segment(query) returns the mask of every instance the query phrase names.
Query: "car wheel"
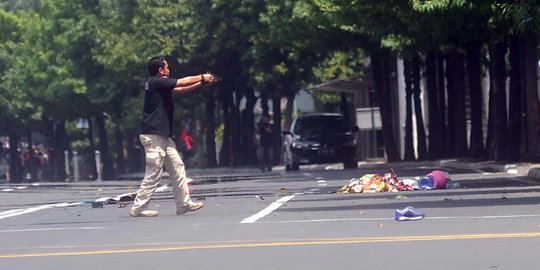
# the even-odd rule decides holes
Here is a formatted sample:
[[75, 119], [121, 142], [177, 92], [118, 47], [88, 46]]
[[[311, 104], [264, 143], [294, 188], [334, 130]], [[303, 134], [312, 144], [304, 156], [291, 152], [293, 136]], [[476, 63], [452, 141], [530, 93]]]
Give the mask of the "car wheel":
[[344, 168], [347, 169], [354, 169], [358, 168], [358, 165], [356, 160], [346, 160], [348, 161], [344, 161]]

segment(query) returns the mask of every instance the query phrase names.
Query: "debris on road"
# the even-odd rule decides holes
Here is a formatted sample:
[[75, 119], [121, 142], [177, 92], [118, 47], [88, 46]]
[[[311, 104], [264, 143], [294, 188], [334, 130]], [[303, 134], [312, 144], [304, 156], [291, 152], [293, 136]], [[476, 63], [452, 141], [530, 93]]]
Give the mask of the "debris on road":
[[453, 188], [459, 188], [459, 183], [453, 182], [450, 180], [450, 176], [448, 172], [437, 170], [433, 171], [425, 176], [417, 177], [413, 179], [406, 179], [402, 180], [398, 179], [392, 168], [385, 174], [366, 174], [359, 178], [353, 178], [345, 185], [336, 192], [339, 193], [363, 193], [386, 192], [391, 192], [421, 190]]
[[103, 202], [99, 201], [101, 202], [94, 201], [93, 203], [92, 201], [92, 208], [103, 208]]
[[97, 199], [93, 202], [99, 202], [107, 204], [116, 204], [120, 202], [127, 202], [134, 201], [134, 200], [136, 196], [136, 192], [131, 192], [133, 193], [127, 193], [123, 194], [113, 197], [105, 197]]

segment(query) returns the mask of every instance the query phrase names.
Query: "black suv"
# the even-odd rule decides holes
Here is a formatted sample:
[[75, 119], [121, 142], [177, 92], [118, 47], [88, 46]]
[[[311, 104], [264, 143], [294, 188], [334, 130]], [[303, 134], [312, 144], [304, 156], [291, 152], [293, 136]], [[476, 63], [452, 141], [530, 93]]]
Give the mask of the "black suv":
[[358, 131], [358, 126], [352, 126], [343, 115], [334, 113], [319, 113], [317, 114], [307, 114], [298, 116], [293, 122], [290, 129], [282, 131], [283, 137], [283, 158], [286, 170], [298, 170], [300, 164], [330, 163], [333, 162], [343, 162], [345, 168], [357, 168], [357, 163], [356, 152], [357, 144], [354, 133]]

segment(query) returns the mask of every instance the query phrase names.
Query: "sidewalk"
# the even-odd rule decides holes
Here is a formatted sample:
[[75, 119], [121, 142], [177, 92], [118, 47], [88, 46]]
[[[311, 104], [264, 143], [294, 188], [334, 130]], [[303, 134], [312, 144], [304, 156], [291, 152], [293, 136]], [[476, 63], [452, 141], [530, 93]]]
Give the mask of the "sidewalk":
[[[505, 172], [514, 174], [517, 176], [525, 176], [536, 179], [540, 182], [540, 164], [526, 163], [502, 163], [490, 161], [481, 162], [452, 159], [447, 160], [400, 162], [389, 163], [381, 161], [358, 162], [358, 170], [384, 170], [390, 168], [436, 168], [443, 169], [447, 168], [462, 169], [490, 172]], [[263, 173], [256, 167], [228, 167], [206, 168], [194, 168], [186, 170], [187, 176], [194, 179], [203, 180], [228, 181], [240, 179], [248, 179], [252, 177], [278, 173], [284, 173], [285, 169], [283, 165], [278, 165], [273, 168], [271, 173]], [[307, 171], [315, 169], [319, 169], [323, 166], [327, 169], [339, 170], [343, 168], [341, 164], [327, 164], [323, 165], [302, 165], [300, 171]], [[141, 172], [140, 173], [126, 174], [119, 176], [117, 180], [128, 180], [141, 181], [145, 174]], [[165, 171], [163, 177], [168, 177]]]
[[[443, 169], [447, 168], [462, 169], [489, 172], [505, 172], [514, 174], [517, 176], [525, 176], [540, 181], [540, 164], [536, 163], [502, 163], [490, 161], [485, 161], [481, 162], [452, 159], [447, 160], [399, 162], [387, 163], [383, 161], [363, 161], [358, 163], [358, 170], [383, 170], [391, 168], [395, 169], [404, 168], [436, 168]], [[264, 173], [260, 171], [258, 167], [228, 167], [206, 168], [195, 168], [187, 169], [187, 177], [202, 181], [232, 181], [240, 179], [248, 179], [267, 175], [284, 173], [285, 169], [283, 165], [273, 166], [273, 171], [270, 173]], [[98, 181], [102, 183], [121, 181], [141, 181], [144, 176], [143, 172], [127, 174], [120, 175], [115, 181]], [[342, 169], [342, 164], [326, 164], [326, 165], [308, 165], [302, 166], [300, 171], [308, 171], [321, 168], [323, 166], [327, 169], [332, 170], [337, 170]], [[54, 181], [49, 181], [45, 180], [39, 182], [64, 183], [74, 183], [76, 182]], [[6, 184], [6, 179], [0, 179], [0, 184]], [[98, 182], [94, 181], [81, 180], [77, 182]], [[163, 178], [169, 177], [164, 171]]]

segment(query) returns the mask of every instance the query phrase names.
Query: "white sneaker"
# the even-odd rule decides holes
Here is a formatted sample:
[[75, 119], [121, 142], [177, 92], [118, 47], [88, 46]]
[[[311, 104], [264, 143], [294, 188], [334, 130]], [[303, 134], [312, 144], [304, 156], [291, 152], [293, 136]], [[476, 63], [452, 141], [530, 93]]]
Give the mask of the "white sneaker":
[[205, 205], [201, 202], [191, 202], [189, 205], [185, 206], [183, 206], [177, 209], [177, 215], [181, 215], [191, 211], [195, 211], [203, 207]]
[[152, 210], [146, 210], [140, 211], [140, 212], [133, 209], [131, 209], [129, 214], [133, 217], [157, 217], [158, 215], [158, 211]]

